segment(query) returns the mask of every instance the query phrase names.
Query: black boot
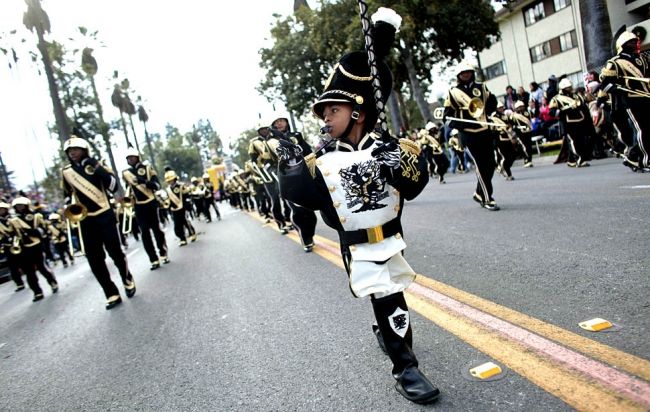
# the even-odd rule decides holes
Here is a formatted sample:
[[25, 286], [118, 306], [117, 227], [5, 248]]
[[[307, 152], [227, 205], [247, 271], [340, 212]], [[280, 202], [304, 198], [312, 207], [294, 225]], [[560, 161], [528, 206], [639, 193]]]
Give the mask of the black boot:
[[377, 321], [378, 331], [381, 335], [387, 352], [394, 366], [392, 372], [397, 382], [395, 386], [396, 390], [407, 399], [413, 402], [423, 404], [432, 402], [439, 396], [439, 392], [418, 368], [418, 362], [411, 348], [412, 342], [412, 331], [410, 325], [408, 308], [402, 292], [372, 300], [374, 313]]

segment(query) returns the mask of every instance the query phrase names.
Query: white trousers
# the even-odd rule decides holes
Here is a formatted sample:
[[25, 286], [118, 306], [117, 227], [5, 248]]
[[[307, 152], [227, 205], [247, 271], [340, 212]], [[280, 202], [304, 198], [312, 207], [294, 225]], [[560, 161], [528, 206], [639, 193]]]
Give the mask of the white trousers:
[[363, 297], [373, 294], [378, 298], [400, 292], [407, 288], [415, 278], [416, 274], [404, 258], [400, 252], [390, 258], [386, 263], [380, 264], [370, 261], [352, 261], [350, 267], [350, 285], [353, 292], [357, 297]]

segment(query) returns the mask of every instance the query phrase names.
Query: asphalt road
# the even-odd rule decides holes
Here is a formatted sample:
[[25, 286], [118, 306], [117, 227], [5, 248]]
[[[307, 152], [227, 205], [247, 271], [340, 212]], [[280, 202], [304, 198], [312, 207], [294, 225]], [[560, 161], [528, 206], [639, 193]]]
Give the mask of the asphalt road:
[[[0, 409], [9, 411], [148, 410], [456, 410], [460, 411], [571, 410], [568, 404], [507, 367], [501, 380], [480, 383], [465, 377], [468, 365], [491, 358], [450, 332], [412, 311], [416, 351], [422, 368], [444, 393], [438, 403], [424, 408], [407, 402], [393, 388], [389, 360], [379, 351], [370, 329], [373, 313], [367, 299], [354, 299], [348, 291], [346, 274], [338, 267], [315, 253], [305, 254], [298, 245], [247, 214], [223, 206], [224, 219], [220, 222], [196, 224], [202, 234], [197, 242], [179, 249], [169, 227], [167, 233], [172, 263], [152, 273], [140, 243], [133, 243], [127, 251], [138, 289], [137, 296], [111, 311], [105, 311], [103, 294], [84, 262], [56, 271], [62, 290], [34, 304], [28, 291], [13, 294], [13, 284], [0, 285]], [[406, 206], [404, 220], [408, 260], [418, 273], [641, 358], [650, 359], [648, 259], [650, 176], [630, 172], [613, 159], [594, 162], [591, 168], [570, 169], [562, 165], [543, 165], [530, 169], [515, 168], [513, 183], [495, 176], [495, 197], [503, 209], [496, 213], [481, 209], [471, 199], [476, 178], [472, 174], [449, 176], [445, 186], [432, 182], [421, 196]], [[596, 334], [580, 330], [576, 323], [597, 316], [616, 322], [616, 331]], [[337, 241], [335, 233], [319, 224], [318, 234]]]

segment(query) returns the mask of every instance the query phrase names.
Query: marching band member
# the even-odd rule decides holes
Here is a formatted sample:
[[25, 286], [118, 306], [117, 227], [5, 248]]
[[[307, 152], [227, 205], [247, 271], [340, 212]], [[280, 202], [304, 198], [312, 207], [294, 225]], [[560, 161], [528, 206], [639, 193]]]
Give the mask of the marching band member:
[[50, 222], [49, 229], [51, 239], [58, 256], [62, 263], [65, 269], [68, 265], [66, 258], [66, 254], [70, 260], [70, 264], [74, 264], [74, 256], [70, 253], [69, 242], [66, 232], [66, 226], [58, 213], [52, 213], [47, 217]]
[[89, 155], [90, 146], [86, 140], [73, 136], [64, 143], [64, 149], [71, 163], [62, 169], [64, 193], [67, 199], [73, 199], [87, 210], [87, 216], [78, 223], [83, 240], [85, 252], [90, 268], [105, 294], [106, 298], [106, 310], [111, 309], [122, 302], [118, 289], [112, 281], [105, 261], [106, 251], [119, 271], [127, 298], [132, 298], [136, 292], [136, 287], [134, 279], [129, 269], [126, 257], [121, 247], [116, 216], [109, 202], [109, 193], [115, 193], [118, 188], [118, 182], [112, 171]]
[[209, 212], [210, 207], [214, 208], [217, 218], [217, 220], [221, 220], [221, 215], [218, 207], [214, 198], [215, 190], [213, 183], [210, 181], [210, 177], [208, 173], [206, 173], [202, 176], [203, 178], [203, 182], [205, 189], [204, 200], [205, 198], [205, 209]]
[[[493, 197], [492, 179], [496, 165], [495, 163], [492, 133], [485, 124], [474, 124], [464, 121], [452, 120], [448, 126], [459, 130], [460, 141], [472, 158], [476, 167], [477, 184], [473, 199], [486, 209], [492, 211], [500, 210]], [[457, 71], [457, 85], [450, 89], [444, 104], [444, 119], [452, 117], [474, 121], [486, 122], [488, 117], [496, 110], [497, 101], [484, 84], [476, 82], [474, 68], [466, 62], [461, 62]], [[474, 101], [479, 101], [482, 106], [472, 114], [470, 105]]]
[[[323, 120], [335, 145], [329, 144], [317, 152], [322, 155], [318, 158], [313, 154], [304, 157], [300, 146], [282, 139], [278, 148], [281, 192], [287, 199], [311, 210], [319, 210], [326, 224], [338, 231], [345, 265], [349, 275], [349, 284], [354, 296], [370, 296], [377, 323], [375, 327], [377, 336], [393, 363], [393, 374], [398, 392], [413, 402], [428, 403], [437, 398], [439, 392], [418, 368], [418, 362], [412, 350], [412, 334], [408, 309], [403, 292], [416, 276], [402, 255], [405, 246], [400, 220], [405, 199], [414, 199], [428, 183], [427, 162], [419, 156], [418, 144], [405, 139], [396, 140], [388, 136], [382, 136], [383, 141], [373, 131], [379, 115], [374, 102], [372, 83], [367, 53], [354, 51], [340, 59], [326, 83], [324, 91], [312, 108], [316, 116]], [[388, 53], [401, 18], [391, 10], [382, 8], [374, 16], [375, 52], [379, 62], [379, 72], [384, 103], [392, 89], [392, 75], [383, 59]]]
[[572, 167], [586, 167], [590, 165], [586, 160], [590, 155], [585, 134], [588, 133], [589, 128], [586, 122], [590, 123], [592, 129], [591, 117], [581, 96], [573, 92], [573, 87], [570, 79], [564, 78], [559, 83], [559, 93], [553, 97], [549, 105], [552, 115], [560, 117], [560, 123], [562, 127], [568, 143], [569, 152], [568, 157], [567, 166]]
[[[645, 56], [640, 54], [640, 41], [636, 35], [628, 31], [624, 31], [616, 40], [617, 55], [608, 60], [600, 75], [601, 89], [611, 96], [612, 121], [617, 129], [620, 138], [628, 148], [625, 154], [624, 164], [635, 171], [650, 168], [650, 119], [648, 115], [650, 111], [650, 63]], [[598, 100], [599, 104], [605, 103], [606, 97], [601, 95]]]
[[189, 238], [193, 243], [197, 237], [196, 232], [193, 226], [188, 220], [185, 212], [184, 199], [189, 194], [190, 189], [179, 181], [179, 178], [175, 171], [170, 169], [165, 172], [164, 179], [168, 186], [166, 190], [170, 201], [170, 208], [174, 225], [174, 231], [180, 242], [179, 246], [183, 246], [187, 245], [187, 239], [184, 231], [187, 229]]
[[[128, 189], [134, 197], [135, 201], [134, 211], [136, 220], [141, 232], [143, 245], [151, 263], [151, 270], [159, 269], [161, 261], [166, 264], [170, 262], [164, 233], [160, 228], [160, 224], [158, 210], [158, 203], [155, 192], [161, 188], [157, 175], [154, 169], [148, 164], [143, 163], [137, 150], [133, 148], [129, 148], [126, 157], [129, 168], [123, 171], [123, 178], [127, 185]], [[157, 255], [151, 236], [151, 232], [153, 232], [160, 257]]]
[[517, 101], [515, 104], [515, 110], [510, 117], [510, 122], [517, 137], [517, 141], [522, 149], [524, 157], [524, 163], [523, 167], [533, 167], [532, 158], [532, 134], [531, 115], [526, 109], [525, 104], [521, 101]]
[[429, 168], [430, 176], [437, 175], [440, 184], [445, 184], [444, 176], [450, 166], [450, 162], [445, 153], [444, 147], [444, 143], [437, 139], [443, 136], [438, 131], [437, 126], [432, 122], [428, 122], [425, 127], [419, 134], [419, 142], [421, 149], [425, 155], [429, 164]]
[[15, 214], [9, 221], [12, 231], [13, 238], [20, 250], [18, 253], [20, 269], [26, 275], [27, 281], [34, 294], [33, 302], [43, 299], [44, 295], [41, 289], [36, 275], [36, 271], [40, 272], [46, 280], [52, 289], [52, 293], [57, 293], [59, 288], [58, 284], [54, 275], [46, 266], [44, 260], [44, 253], [42, 240], [45, 235], [46, 228], [43, 216], [39, 213], [35, 213], [30, 210], [31, 202], [27, 197], [16, 197], [12, 202]]
[[503, 125], [505, 127], [497, 128], [495, 132], [498, 134], [496, 142], [496, 149], [495, 153], [499, 171], [505, 178], [508, 182], [514, 180], [511, 169], [516, 157], [515, 151], [516, 139], [511, 129], [507, 129], [510, 125], [510, 117], [505, 114], [505, 107], [503, 103], [499, 101], [495, 112], [490, 116], [490, 120], [497, 124]]
[[13, 242], [12, 228], [9, 222], [10, 216], [9, 212], [11, 205], [3, 201], [0, 201], [0, 254], [3, 254], [6, 258], [11, 277], [16, 285], [15, 293], [16, 292], [26, 289], [22, 278], [22, 274], [20, 268], [20, 263], [17, 255], [11, 252], [11, 247]]
[[[303, 208], [289, 201], [284, 204], [291, 210], [290, 216], [292, 224], [296, 227], [300, 237], [304, 252], [312, 252], [314, 245], [314, 237], [317, 220], [314, 211]], [[285, 140], [301, 147], [303, 155], [306, 156], [313, 152], [312, 148], [305, 140], [302, 133], [290, 130], [289, 122], [287, 117], [277, 117], [271, 124], [271, 134], [279, 140]], [[277, 159], [277, 147], [273, 141], [269, 141], [269, 145], [274, 152]]]

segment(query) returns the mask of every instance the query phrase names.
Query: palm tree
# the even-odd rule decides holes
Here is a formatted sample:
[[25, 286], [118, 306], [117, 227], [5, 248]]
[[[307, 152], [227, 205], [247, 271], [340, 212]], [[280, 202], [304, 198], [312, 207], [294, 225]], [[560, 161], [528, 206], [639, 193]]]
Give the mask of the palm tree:
[[[587, 70], [592, 70], [603, 66], [610, 56], [610, 47], [612, 40], [611, 29], [607, 5], [605, 0], [596, 0], [592, 1], [579, 1], [579, 6], [584, 44], [584, 48]], [[594, 30], [595, 26], [599, 29]]]
[[[82, 60], [81, 65], [83, 70], [89, 78], [91, 85], [99, 119], [101, 132], [111, 165], [114, 171], [117, 172], [116, 164], [112, 150], [110, 138], [108, 132], [108, 127], [103, 117], [103, 109], [99, 97], [94, 79], [98, 69], [98, 65], [96, 59], [92, 56], [93, 48], [84, 48], [82, 52]], [[122, 188], [119, 179], [118, 180], [118, 190], [121, 194]]]
[[130, 126], [132, 131], [136, 149], [140, 151], [139, 145], [136, 133], [134, 127], [132, 116], [136, 114], [135, 106], [132, 102], [130, 98], [128, 93], [130, 88], [130, 84], [128, 79], [124, 79], [121, 83], [122, 94], [123, 98], [123, 112], [126, 113], [129, 117]]
[[125, 136], [125, 140], [128, 148], [132, 148], [134, 146], [129, 139], [128, 132], [126, 127], [126, 123], [123, 115], [124, 109], [123, 111], [124, 103], [124, 98], [121, 92], [120, 84], [115, 84], [113, 94], [112, 92], [111, 99], [112, 105], [118, 109], [120, 113], [121, 123], [123, 132]]
[[147, 113], [145, 109], [142, 105], [139, 105], [138, 110], [138, 116], [139, 120], [143, 123], [146, 144], [148, 149], [152, 164], [152, 165], [158, 173], [158, 169], [156, 163], [152, 145], [150, 137], [147, 130], [146, 124], [149, 118]]
[[47, 43], [44, 38], [44, 34], [50, 32], [50, 23], [48, 15], [42, 8], [39, 0], [25, 0], [28, 7], [27, 11], [23, 14], [23, 23], [27, 29], [36, 33], [38, 40], [37, 46], [41, 55], [52, 101], [55, 120], [59, 134], [59, 138], [62, 145], [70, 136], [70, 130], [65, 112], [59, 96], [59, 90], [54, 75], [51, 59], [48, 50]]

